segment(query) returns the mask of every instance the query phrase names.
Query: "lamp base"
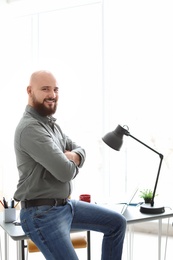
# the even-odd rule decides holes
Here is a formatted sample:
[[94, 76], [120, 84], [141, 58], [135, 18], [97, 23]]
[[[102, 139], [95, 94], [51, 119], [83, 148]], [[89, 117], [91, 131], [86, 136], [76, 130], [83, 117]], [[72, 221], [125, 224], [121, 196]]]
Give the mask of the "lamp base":
[[160, 214], [165, 212], [165, 210], [164, 206], [151, 206], [151, 204], [147, 203], [145, 203], [141, 205], [140, 208], [140, 212], [146, 214]]

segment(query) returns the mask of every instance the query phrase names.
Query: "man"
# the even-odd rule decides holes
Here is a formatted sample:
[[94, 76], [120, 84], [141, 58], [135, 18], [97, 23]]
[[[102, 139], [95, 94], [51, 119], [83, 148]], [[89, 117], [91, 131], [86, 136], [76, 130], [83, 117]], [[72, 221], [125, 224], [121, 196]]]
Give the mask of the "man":
[[92, 230], [104, 233], [102, 248], [102, 260], [120, 260], [121, 258], [126, 225], [124, 217], [117, 213], [90, 203], [68, 199], [71, 193], [71, 181], [78, 175], [80, 166], [81, 168], [85, 160], [85, 153], [84, 149], [73, 142], [70, 138], [66, 136], [55, 122], [55, 118], [52, 116], [56, 111], [58, 99], [58, 85], [54, 76], [49, 71], [36, 71], [31, 76], [29, 86], [27, 87], [28, 101], [25, 112], [16, 129], [14, 144], [19, 174], [19, 180], [14, 197], [16, 201], [21, 201], [21, 224], [24, 231], [33, 241], [48, 260], [74, 260], [78, 259], [70, 239], [70, 229]]

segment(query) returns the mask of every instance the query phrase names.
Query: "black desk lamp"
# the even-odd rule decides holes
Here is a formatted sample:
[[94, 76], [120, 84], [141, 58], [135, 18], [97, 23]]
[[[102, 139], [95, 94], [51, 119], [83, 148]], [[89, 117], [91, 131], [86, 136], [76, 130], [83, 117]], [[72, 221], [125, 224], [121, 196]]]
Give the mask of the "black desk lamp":
[[163, 155], [159, 153], [158, 152], [147, 145], [130, 134], [128, 130], [129, 130], [127, 126], [121, 127], [123, 126], [118, 125], [116, 129], [114, 131], [110, 132], [103, 137], [102, 140], [110, 147], [115, 150], [119, 151], [123, 143], [123, 135], [129, 136], [131, 137], [143, 145], [159, 155], [160, 159], [160, 161], [157, 175], [152, 197], [151, 202], [150, 204], [145, 204], [145, 203], [140, 206], [140, 212], [147, 214], [157, 214], [164, 213], [165, 209], [163, 206], [156, 207], [154, 204], [154, 199], [158, 182], [161, 166], [163, 158]]

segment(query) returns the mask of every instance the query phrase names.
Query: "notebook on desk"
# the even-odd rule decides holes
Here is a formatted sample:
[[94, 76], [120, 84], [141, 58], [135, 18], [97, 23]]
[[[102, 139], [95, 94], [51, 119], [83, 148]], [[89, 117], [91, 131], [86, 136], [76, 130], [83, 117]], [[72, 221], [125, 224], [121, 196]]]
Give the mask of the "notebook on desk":
[[138, 187], [137, 190], [136, 188], [134, 192], [133, 190], [133, 192], [129, 198], [129, 199], [127, 203], [124, 203], [123, 207], [122, 208], [120, 213], [123, 215], [127, 209], [129, 205], [130, 205], [136, 194], [138, 190]]
[[127, 209], [130, 204], [131, 206], [132, 201], [134, 198], [138, 190], [138, 188], [137, 188], [130, 194], [131, 195], [127, 197], [127, 202], [118, 203], [109, 205], [107, 205], [107, 207], [114, 210], [119, 213], [123, 215]]

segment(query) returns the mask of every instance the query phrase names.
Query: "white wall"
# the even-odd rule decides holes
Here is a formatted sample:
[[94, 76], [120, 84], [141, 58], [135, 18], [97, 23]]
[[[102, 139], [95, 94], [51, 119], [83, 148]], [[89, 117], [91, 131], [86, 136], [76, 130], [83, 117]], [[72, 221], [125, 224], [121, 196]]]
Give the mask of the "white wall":
[[[14, 192], [16, 185], [17, 172], [15, 164], [15, 158], [13, 148], [13, 136], [16, 125], [24, 110], [27, 101], [26, 88], [29, 75], [31, 71], [39, 68], [52, 70], [57, 76], [60, 88], [60, 99], [58, 109], [56, 115], [60, 124], [67, 134], [73, 138], [78, 143], [85, 147], [87, 154], [87, 161], [77, 181], [74, 185], [78, 186], [78, 194], [85, 192], [94, 193], [96, 188], [91, 183], [96, 183], [98, 179], [99, 188], [102, 184], [102, 180], [98, 178], [100, 156], [98, 144], [100, 141], [102, 120], [102, 50], [102, 18], [101, 20], [102, 8], [100, 2], [92, 3], [86, 1], [81, 5], [77, 4], [69, 7], [66, 2], [64, 7], [57, 8], [52, 12], [41, 11], [23, 15], [20, 9], [20, 16], [15, 14], [10, 6], [11, 15], [4, 31], [3, 41], [1, 44], [2, 59], [1, 64], [5, 63], [3, 67], [3, 96], [8, 96], [8, 103], [1, 103], [1, 109], [5, 106], [6, 110], [3, 121], [6, 125], [6, 129], [1, 129], [2, 133], [5, 137], [2, 141], [4, 156], [1, 161], [2, 166], [3, 186], [3, 192], [9, 196]], [[9, 186], [9, 175], [12, 184]], [[17, 10], [17, 5], [15, 5], [13, 10]]]
[[0, 29], [1, 33], [0, 54], [2, 93], [3, 99], [1, 103], [2, 118], [4, 126], [1, 130], [1, 149], [4, 155], [1, 159], [0, 168], [3, 181], [1, 188], [6, 193], [12, 192], [7, 187], [10, 179], [14, 186], [17, 174], [13, 149], [13, 134], [16, 124], [24, 109], [27, 99], [25, 91], [29, 72], [39, 66], [47, 66], [55, 71], [61, 86], [61, 96], [57, 116], [59, 121], [68, 134], [78, 142], [83, 144], [87, 151], [87, 162], [78, 179], [75, 183], [76, 193], [89, 192], [95, 197], [108, 196], [115, 198], [121, 197], [124, 191], [133, 189], [138, 183], [153, 187], [159, 161], [157, 157], [127, 138], [121, 152], [115, 152], [104, 145], [101, 140], [102, 135], [115, 128], [119, 124], [127, 124], [132, 134], [165, 155], [159, 183], [159, 196], [168, 199], [170, 190], [172, 186], [172, 149], [173, 145], [172, 134], [172, 109], [171, 90], [173, 82], [172, 73], [173, 50], [172, 17], [173, 6], [171, 1], [115, 1], [111, 0], [101, 1], [40, 1], [30, 1], [24, 0], [6, 5], [0, 9], [1, 17]]
[[[105, 51], [104, 60], [105, 86], [107, 93], [106, 111], [110, 111], [109, 121], [106, 127], [107, 131], [115, 128], [118, 123], [128, 125], [130, 129], [130, 133], [165, 155], [159, 183], [159, 199], [163, 195], [166, 200], [170, 197], [170, 192], [173, 181], [172, 173], [173, 171], [172, 165], [173, 157], [172, 149], [173, 145], [173, 134], [172, 114], [173, 108], [171, 91], [172, 93], [173, 79], [172, 75], [173, 67], [173, 6], [172, 1], [117, 1], [109, 0], [104, 2], [104, 47]], [[156, 155], [144, 150], [146, 149], [128, 138], [124, 138], [127, 149], [127, 182], [128, 187], [133, 187], [138, 181], [142, 186], [147, 180], [148, 185], [154, 184], [152, 181], [157, 172], [159, 159]], [[114, 152], [114, 164], [111, 170], [110, 176], [110, 181], [112, 189], [119, 176], [119, 171], [116, 160], [120, 160]]]

